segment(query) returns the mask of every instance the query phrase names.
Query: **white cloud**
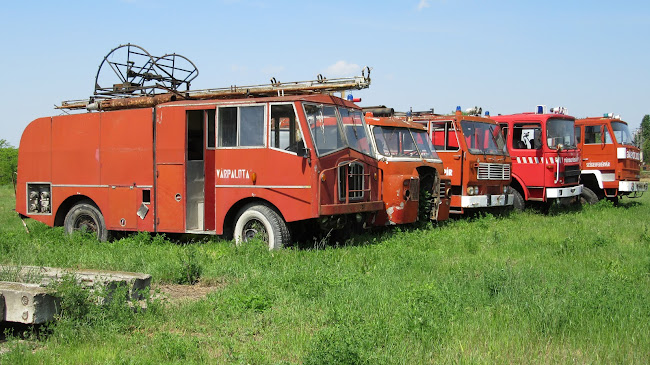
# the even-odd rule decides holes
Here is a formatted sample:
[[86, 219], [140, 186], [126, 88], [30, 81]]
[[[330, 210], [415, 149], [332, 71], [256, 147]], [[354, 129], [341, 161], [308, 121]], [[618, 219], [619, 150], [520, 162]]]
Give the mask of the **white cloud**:
[[323, 75], [330, 78], [335, 77], [355, 76], [361, 72], [361, 68], [359, 65], [351, 63], [341, 60], [332, 65], [327, 67]]
[[418, 11], [422, 10], [422, 9], [430, 7], [429, 0], [420, 0], [420, 1], [417, 7]]

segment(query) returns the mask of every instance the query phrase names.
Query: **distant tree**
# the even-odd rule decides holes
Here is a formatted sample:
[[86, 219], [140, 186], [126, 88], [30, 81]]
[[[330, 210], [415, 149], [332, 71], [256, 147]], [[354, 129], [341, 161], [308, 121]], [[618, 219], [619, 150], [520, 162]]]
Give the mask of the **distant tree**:
[[641, 137], [640, 146], [643, 156], [643, 162], [647, 164], [650, 162], [650, 115], [646, 114], [643, 118], [641, 125]]
[[0, 138], [0, 185], [7, 184], [11, 183], [13, 176], [17, 169], [18, 150], [5, 140]]

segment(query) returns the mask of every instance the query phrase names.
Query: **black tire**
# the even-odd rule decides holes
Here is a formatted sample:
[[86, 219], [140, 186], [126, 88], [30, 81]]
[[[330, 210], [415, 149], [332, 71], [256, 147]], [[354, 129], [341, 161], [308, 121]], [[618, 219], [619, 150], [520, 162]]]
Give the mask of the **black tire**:
[[84, 200], [74, 205], [66, 215], [64, 222], [64, 227], [67, 234], [71, 234], [75, 231], [85, 231], [94, 234], [99, 241], [104, 242], [108, 240], [108, 232], [103, 215], [97, 207], [89, 200]]
[[279, 249], [290, 243], [290, 232], [286, 223], [282, 217], [274, 210], [268, 206], [258, 203], [254, 203], [245, 206], [240, 210], [235, 221], [234, 230], [234, 237], [236, 244], [240, 244], [254, 237], [258, 237], [268, 244], [270, 250], [275, 249]]
[[591, 205], [596, 204], [599, 200], [597, 195], [592, 190], [588, 188], [583, 186], [583, 188], [582, 192], [580, 196], [580, 203], [583, 205], [587, 204]]
[[521, 194], [515, 189], [511, 187], [508, 187], [508, 192], [509, 194], [513, 194], [514, 198], [512, 209], [515, 211], [519, 212], [523, 212], [525, 209], [525, 201]]

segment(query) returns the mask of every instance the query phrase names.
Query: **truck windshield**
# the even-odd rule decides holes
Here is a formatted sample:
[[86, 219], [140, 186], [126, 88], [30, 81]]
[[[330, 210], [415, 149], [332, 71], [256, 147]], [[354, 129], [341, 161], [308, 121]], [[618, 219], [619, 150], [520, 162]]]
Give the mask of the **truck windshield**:
[[404, 157], [416, 159], [420, 159], [421, 157], [416, 144], [410, 132], [407, 128], [403, 128], [382, 126], [375, 126], [373, 129], [373, 133], [376, 143], [376, 148], [379, 154], [388, 157]]
[[411, 130], [412, 135], [419, 150], [421, 157], [427, 159], [437, 159], [439, 158], [426, 131], [422, 130]]
[[547, 144], [549, 148], [554, 149], [560, 144], [562, 144], [564, 148], [576, 148], [576, 144], [574, 124], [574, 120], [560, 119], [552, 119], [547, 120], [546, 129]]
[[472, 154], [506, 155], [507, 153], [505, 142], [498, 125], [484, 122], [461, 120], [461, 128], [468, 147], [468, 151]]
[[[356, 110], [351, 111], [345, 108], [338, 108], [339, 113], [337, 113], [337, 107], [330, 105], [304, 103], [303, 106], [305, 114], [316, 151], [319, 156], [323, 155], [348, 147], [352, 148], [366, 154], [372, 155], [369, 145], [364, 121], [361, 112]], [[340, 118], [344, 119], [343, 124]]]
[[365, 124], [361, 110], [349, 109], [342, 107], [338, 108], [340, 114], [347, 141], [349, 147], [369, 155], [371, 154], [370, 144], [368, 142], [368, 136], [366, 132]]
[[627, 124], [622, 122], [611, 122], [611, 126], [613, 130], [616, 141], [621, 144], [628, 145], [633, 145], [632, 137], [631, 136]]

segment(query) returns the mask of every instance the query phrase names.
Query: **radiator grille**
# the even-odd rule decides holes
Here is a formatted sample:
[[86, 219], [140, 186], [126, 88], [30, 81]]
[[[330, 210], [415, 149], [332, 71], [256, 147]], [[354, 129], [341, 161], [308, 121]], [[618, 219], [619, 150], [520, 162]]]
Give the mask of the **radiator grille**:
[[509, 180], [511, 177], [510, 164], [486, 163], [479, 163], [477, 179], [482, 180]]
[[340, 165], [338, 169], [339, 193], [339, 199], [343, 201], [346, 200], [346, 189], [347, 191], [347, 196], [349, 200], [358, 200], [363, 199], [365, 190], [364, 182], [365, 178], [364, 169], [364, 165], [356, 162], [348, 163]]
[[564, 180], [565, 184], [576, 183], [578, 183], [579, 178], [580, 174], [580, 166], [578, 165], [565, 165], [564, 174]]
[[411, 178], [410, 181], [410, 185], [409, 187], [411, 199], [413, 201], [419, 201], [420, 187], [420, 180], [415, 178]]

